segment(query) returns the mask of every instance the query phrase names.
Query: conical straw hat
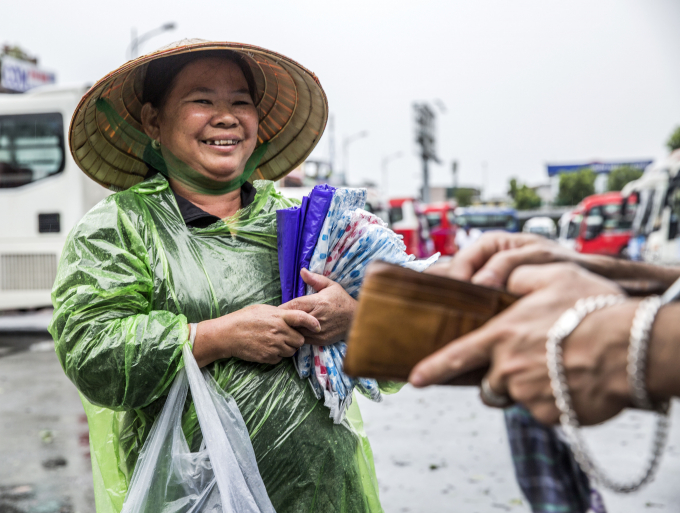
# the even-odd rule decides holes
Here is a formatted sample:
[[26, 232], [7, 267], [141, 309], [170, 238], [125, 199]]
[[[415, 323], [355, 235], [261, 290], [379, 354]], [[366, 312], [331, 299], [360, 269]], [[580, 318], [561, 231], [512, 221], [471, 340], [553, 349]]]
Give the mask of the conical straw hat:
[[251, 45], [190, 39], [179, 41], [126, 63], [100, 80], [84, 95], [74, 113], [69, 130], [69, 144], [74, 160], [81, 169], [98, 183], [113, 190], [124, 190], [144, 180], [150, 169], [142, 159], [143, 151], [128, 137], [120, 137], [117, 128], [111, 126], [107, 117], [96, 105], [99, 99], [106, 100], [137, 133], [143, 133], [141, 123], [142, 91], [148, 63], [161, 57], [208, 50], [228, 50], [242, 56], [252, 71], [257, 91], [257, 108], [259, 119], [258, 146], [267, 141], [268, 147], [251, 179], [279, 180], [302, 163], [317, 144], [324, 130], [328, 115], [327, 98], [316, 76], [293, 60], [271, 51]]

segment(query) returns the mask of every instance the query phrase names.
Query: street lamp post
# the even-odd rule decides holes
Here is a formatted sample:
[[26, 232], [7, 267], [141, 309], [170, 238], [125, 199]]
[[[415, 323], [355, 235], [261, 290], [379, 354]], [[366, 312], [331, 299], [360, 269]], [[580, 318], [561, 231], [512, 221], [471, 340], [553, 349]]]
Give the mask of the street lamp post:
[[173, 22], [169, 22], [140, 36], [137, 36], [136, 28], [133, 27], [131, 31], [131, 42], [128, 48], [128, 54], [130, 59], [133, 59], [137, 57], [139, 46], [144, 42], [166, 31], [172, 30], [176, 28], [176, 24]]
[[344, 175], [343, 180], [345, 184], [349, 184], [348, 175], [348, 162], [349, 160], [348, 155], [348, 150], [349, 144], [355, 141], [368, 136], [368, 131], [364, 130], [362, 131], [347, 137], [343, 138], [343, 159]]
[[388, 198], [388, 164], [392, 161], [402, 157], [403, 156], [402, 152], [396, 152], [396, 153], [383, 157], [382, 162], [382, 183], [385, 197]]

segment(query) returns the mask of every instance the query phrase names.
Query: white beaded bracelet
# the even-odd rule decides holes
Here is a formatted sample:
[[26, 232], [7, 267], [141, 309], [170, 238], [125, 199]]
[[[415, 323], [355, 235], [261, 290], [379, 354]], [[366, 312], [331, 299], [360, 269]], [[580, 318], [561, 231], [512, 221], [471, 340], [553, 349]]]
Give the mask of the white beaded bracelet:
[[[654, 437], [653, 453], [641, 478], [631, 483], [617, 483], [604, 474], [595, 464], [590, 455], [579, 430], [580, 426], [572, 402], [567, 383], [562, 353], [562, 341], [573, 332], [583, 319], [590, 313], [603, 308], [620, 304], [627, 298], [623, 294], [591, 297], [577, 301], [574, 307], [563, 313], [548, 333], [546, 345], [546, 356], [551, 385], [557, 406], [561, 413], [560, 422], [571, 447], [575, 459], [584, 472], [605, 487], [620, 493], [627, 493], [635, 491], [652, 479], [658, 467], [668, 433], [669, 421], [667, 411], [659, 416]], [[642, 339], [640, 345], [646, 345]], [[636, 360], [639, 364], [639, 353]]]
[[627, 369], [632, 401], [634, 406], [639, 409], [652, 410], [657, 409], [663, 413], [668, 409], [668, 401], [663, 402], [655, 408], [648, 395], [646, 388], [646, 372], [649, 341], [652, 326], [657, 313], [663, 304], [662, 299], [658, 296], [651, 296], [641, 301], [638, 307], [631, 327], [628, 354], [628, 364]]

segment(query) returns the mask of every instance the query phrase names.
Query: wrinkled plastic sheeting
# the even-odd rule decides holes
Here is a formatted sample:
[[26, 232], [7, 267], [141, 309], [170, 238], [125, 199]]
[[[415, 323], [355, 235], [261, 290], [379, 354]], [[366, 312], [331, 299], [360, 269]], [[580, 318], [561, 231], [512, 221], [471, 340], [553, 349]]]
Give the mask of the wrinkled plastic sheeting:
[[[335, 192], [307, 269], [312, 272], [323, 275], [340, 284], [352, 297], [356, 299], [365, 274], [366, 267], [371, 261], [380, 260], [410, 268], [422, 272], [438, 259], [439, 253], [424, 261], [415, 261], [415, 256], [406, 254], [406, 248], [400, 236], [396, 234], [379, 218], [363, 209], [367, 194], [365, 189], [339, 189]], [[346, 343], [342, 341], [325, 346], [304, 345], [294, 356], [299, 376], [309, 379], [316, 396], [330, 409], [330, 415], [336, 423], [341, 423], [352, 398], [352, 392], [355, 387], [364, 395], [374, 401], [382, 401], [381, 388], [390, 388], [389, 384], [382, 385], [372, 378], [351, 378], [342, 371], [342, 364], [346, 351]], [[307, 294], [315, 293], [312, 287], [307, 287]]]
[[282, 290], [282, 301], [286, 302], [306, 294], [306, 285], [300, 276], [301, 269], [308, 267], [322, 227], [331, 203], [335, 188], [325, 184], [315, 186], [309, 195], [303, 198], [301, 205], [277, 211], [278, 256]]
[[[162, 411], [156, 420], [140, 454], [121, 513], [157, 513], [162, 508], [163, 513], [213, 512], [218, 513], [275, 513], [258, 470], [253, 449], [246, 426], [234, 400], [219, 387], [207, 371], [199, 370], [189, 345], [183, 347], [184, 368], [178, 372]], [[191, 452], [182, 429], [182, 414], [189, 387], [193, 398], [204, 441], [198, 452]]]

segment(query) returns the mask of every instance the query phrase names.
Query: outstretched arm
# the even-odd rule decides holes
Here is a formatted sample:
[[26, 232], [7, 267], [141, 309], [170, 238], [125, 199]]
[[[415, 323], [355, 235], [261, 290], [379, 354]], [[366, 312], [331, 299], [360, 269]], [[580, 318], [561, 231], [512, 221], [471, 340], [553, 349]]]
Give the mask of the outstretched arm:
[[680, 277], [680, 267], [662, 267], [640, 262], [634, 262], [602, 255], [583, 254], [562, 246], [551, 240], [532, 234], [514, 234], [498, 231], [485, 233], [475, 244], [459, 252], [447, 263], [435, 265], [426, 272], [463, 280], [470, 280], [475, 283], [504, 289], [508, 279], [513, 270], [522, 265], [567, 262], [575, 263], [583, 268], [612, 280], [650, 280], [657, 281], [667, 286]]
[[[491, 364], [488, 379], [492, 390], [500, 394], [507, 392], [513, 399], [527, 407], [538, 420], [548, 424], [557, 423], [560, 416], [552, 395], [546, 363], [546, 340], [548, 331], [564, 311], [574, 306], [578, 299], [601, 294], [621, 294], [615, 283], [590, 273], [575, 265], [559, 264], [522, 266], [513, 271], [508, 281], [508, 290], [523, 297], [512, 306], [477, 330], [456, 340], [418, 364], [412, 372], [409, 381], [418, 387], [445, 382], [470, 370]], [[564, 342], [564, 365], [575, 409], [582, 424], [599, 423], [612, 417], [631, 403], [627, 377], [627, 354], [631, 325], [639, 300], [630, 298], [622, 304], [597, 311], [589, 315]], [[680, 395], [680, 374], [676, 372], [680, 357], [680, 304], [670, 304], [659, 311], [650, 336], [647, 386], [650, 396], [657, 399]]]

